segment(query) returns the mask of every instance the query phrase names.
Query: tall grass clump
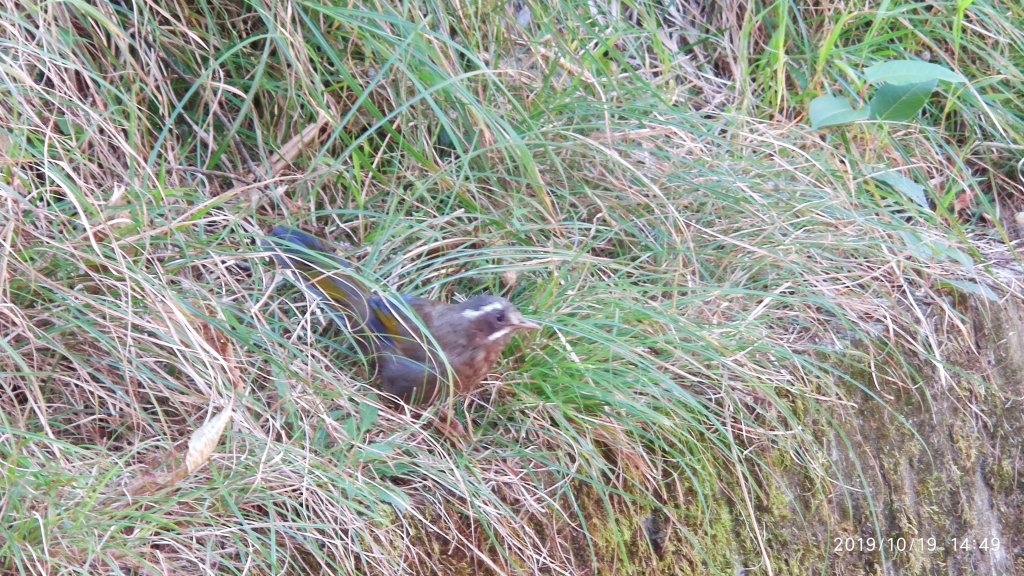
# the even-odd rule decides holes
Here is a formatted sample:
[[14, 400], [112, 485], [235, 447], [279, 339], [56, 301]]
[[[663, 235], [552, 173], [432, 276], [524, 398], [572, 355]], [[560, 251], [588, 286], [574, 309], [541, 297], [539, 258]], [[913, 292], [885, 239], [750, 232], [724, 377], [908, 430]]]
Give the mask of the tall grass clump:
[[[906, 390], [946, 360], [932, 326], [964, 321], [948, 292], [984, 291], [1000, 282], [983, 264], [1019, 191], [1021, 31], [1000, 15], [1018, 6], [981, 1], [947, 19], [914, 4], [881, 12], [791, 4], [614, 2], [510, 3], [158, 3], [4, 3], [0, 39], [0, 142], [6, 152], [0, 174], [0, 571], [15, 573], [693, 574], [747, 568], [803, 573], [826, 564], [824, 540], [842, 526], [826, 513], [863, 486], [836, 483], [837, 461], [858, 459], [841, 430], [865, 401], [895, 409], [892, 390]], [[482, 391], [454, 407], [471, 433], [462, 446], [446, 441], [425, 417], [389, 406], [372, 388], [372, 371], [325, 308], [290, 286], [258, 249], [263, 231], [281, 222], [331, 237], [379, 287], [450, 301], [485, 292], [505, 294], [546, 328], [517, 342]], [[809, 98], [828, 91], [855, 97], [865, 63], [926, 53], [976, 82], [936, 98], [918, 123], [813, 131], [802, 118]], [[931, 208], [921, 207], [871, 179], [891, 169], [931, 189]], [[194, 432], [221, 413], [232, 416], [223, 435], [213, 434], [198, 466], [186, 465]]]

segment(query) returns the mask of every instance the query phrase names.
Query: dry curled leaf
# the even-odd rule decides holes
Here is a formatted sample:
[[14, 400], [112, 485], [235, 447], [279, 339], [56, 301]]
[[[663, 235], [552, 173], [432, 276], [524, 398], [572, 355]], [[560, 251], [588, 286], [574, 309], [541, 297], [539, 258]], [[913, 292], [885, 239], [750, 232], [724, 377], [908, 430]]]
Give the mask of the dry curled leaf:
[[223, 411], [211, 418], [191, 435], [185, 460], [185, 466], [187, 473], [191, 474], [208, 461], [219, 442], [224, 430], [232, 415], [233, 400]]
[[518, 277], [518, 271], [511, 269], [509, 269], [502, 272], [500, 279], [502, 287], [507, 291], [511, 291], [517, 283]]
[[955, 213], [958, 213], [969, 209], [976, 192], [972, 190], [968, 190], [956, 197], [953, 203], [953, 209]]

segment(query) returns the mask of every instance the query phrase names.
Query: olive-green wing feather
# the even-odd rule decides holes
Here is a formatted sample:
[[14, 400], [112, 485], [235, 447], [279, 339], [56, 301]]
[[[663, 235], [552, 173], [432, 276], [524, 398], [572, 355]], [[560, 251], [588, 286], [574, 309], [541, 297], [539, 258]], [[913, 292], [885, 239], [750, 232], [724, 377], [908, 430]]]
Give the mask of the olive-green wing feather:
[[265, 248], [269, 248], [276, 263], [282, 268], [294, 270], [300, 274], [306, 287], [322, 299], [336, 304], [352, 315], [361, 326], [365, 326], [370, 318], [369, 293], [365, 285], [349, 273], [353, 266], [335, 254], [333, 248], [315, 236], [292, 228], [278, 226], [271, 230], [263, 244]]
[[378, 352], [396, 352], [415, 360], [426, 360], [425, 346], [429, 346], [414, 321], [405, 312], [430, 302], [415, 297], [404, 297], [404, 308], [381, 296], [371, 294], [367, 287], [351, 273], [352, 265], [335, 254], [332, 247], [317, 237], [292, 228], [278, 226], [270, 231], [264, 246], [270, 249], [275, 262], [283, 268], [294, 270], [301, 275], [305, 287], [321, 299], [338, 306], [349, 314], [358, 325], [354, 328], [373, 337]]

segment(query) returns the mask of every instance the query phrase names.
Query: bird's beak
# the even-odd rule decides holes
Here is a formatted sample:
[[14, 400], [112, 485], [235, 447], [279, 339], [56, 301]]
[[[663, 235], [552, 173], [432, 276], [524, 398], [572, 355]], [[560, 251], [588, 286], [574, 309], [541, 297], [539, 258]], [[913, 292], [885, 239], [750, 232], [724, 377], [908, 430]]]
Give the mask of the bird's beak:
[[539, 330], [542, 326], [539, 324], [529, 320], [522, 316], [517, 314], [514, 320], [513, 326], [517, 329], [522, 330]]

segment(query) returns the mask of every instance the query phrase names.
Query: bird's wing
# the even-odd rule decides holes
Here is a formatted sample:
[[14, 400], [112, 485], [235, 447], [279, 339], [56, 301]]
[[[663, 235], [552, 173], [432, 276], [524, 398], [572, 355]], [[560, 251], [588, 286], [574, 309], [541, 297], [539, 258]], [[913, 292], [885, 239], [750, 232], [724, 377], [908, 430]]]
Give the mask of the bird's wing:
[[396, 353], [424, 363], [430, 355], [425, 351], [433, 346], [421, 329], [422, 323], [412, 319], [411, 313], [421, 316], [434, 304], [422, 298], [403, 296], [402, 305], [384, 296], [373, 294], [354, 274], [352, 264], [334, 254], [332, 247], [320, 239], [302, 231], [282, 226], [272, 229], [263, 243], [280, 267], [298, 272], [302, 278], [304, 287], [323, 301], [334, 304], [350, 314], [352, 330], [370, 335], [375, 351], [382, 353]]
[[378, 379], [384, 392], [395, 396], [405, 403], [412, 405], [421, 405], [430, 403], [438, 397], [439, 391], [438, 386], [440, 381], [437, 370], [433, 369], [422, 362], [414, 360], [396, 353], [383, 353], [378, 356], [377, 363], [379, 373]]
[[403, 312], [401, 308], [385, 297], [375, 295], [368, 299], [369, 314], [366, 326], [366, 331], [378, 340], [380, 350], [386, 352], [397, 351], [404, 347], [402, 343], [412, 338], [415, 325]]
[[315, 236], [292, 228], [278, 226], [269, 232], [268, 237], [261, 243], [264, 248], [269, 250], [276, 263], [282, 268], [297, 271], [302, 277], [304, 286], [321, 299], [338, 305], [351, 314], [362, 327], [370, 320], [369, 291], [364, 284], [353, 275], [351, 264], [336, 255], [330, 246]]
[[[423, 314], [432, 305], [438, 305], [418, 297], [402, 296], [403, 305], [398, 305], [386, 297], [374, 295], [368, 299], [370, 314], [367, 324], [367, 332], [374, 335], [382, 352], [392, 352], [420, 362], [425, 362], [438, 356], [427, 352], [435, 347], [429, 337], [425, 335], [424, 327], [431, 319]], [[419, 317], [414, 320], [413, 315]]]

